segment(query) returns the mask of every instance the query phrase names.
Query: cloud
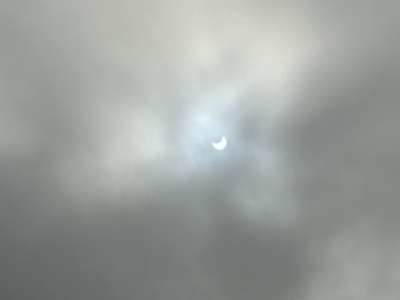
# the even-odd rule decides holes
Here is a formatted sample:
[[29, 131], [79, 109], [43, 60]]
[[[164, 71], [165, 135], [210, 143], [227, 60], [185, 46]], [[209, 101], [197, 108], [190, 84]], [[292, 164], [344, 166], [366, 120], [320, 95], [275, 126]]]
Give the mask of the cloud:
[[[398, 194], [398, 95], [398, 5], [389, 2], [341, 4], [322, 2], [228, 1], [100, 2], [86, 1], [1, 2], [0, 7], [0, 143], [0, 232], [3, 242], [1, 279], [5, 287], [0, 292], [0, 298], [81, 299], [137, 299], [292, 299], [349, 298], [356, 299], [398, 299]], [[223, 136], [229, 140], [224, 151], [215, 151], [210, 144]]]

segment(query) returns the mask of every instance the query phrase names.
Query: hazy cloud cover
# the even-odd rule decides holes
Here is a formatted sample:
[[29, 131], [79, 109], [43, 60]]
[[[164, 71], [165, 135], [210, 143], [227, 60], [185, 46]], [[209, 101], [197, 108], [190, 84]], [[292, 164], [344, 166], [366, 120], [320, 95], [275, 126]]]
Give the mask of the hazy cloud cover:
[[[24, 1], [1, 0], [0, 9], [0, 299], [273, 299], [366, 299], [399, 299], [400, 295], [400, 220], [400, 159], [400, 84], [399, 4], [394, 1], [228, 1], [224, 0], [156, 1]], [[229, 145], [222, 151], [215, 150], [210, 143], [220, 141], [224, 135]]]

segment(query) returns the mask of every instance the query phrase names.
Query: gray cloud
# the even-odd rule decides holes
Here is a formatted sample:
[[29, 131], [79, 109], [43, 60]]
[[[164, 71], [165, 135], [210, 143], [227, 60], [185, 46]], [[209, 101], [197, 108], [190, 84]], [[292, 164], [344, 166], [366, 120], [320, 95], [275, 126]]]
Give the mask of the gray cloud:
[[[377, 3], [346, 3], [274, 1], [100, 2], [88, 1], [0, 2], [0, 176], [1, 298], [8, 299], [111, 299], [322, 299], [398, 299], [399, 258], [398, 181], [399, 124], [398, 117], [399, 76], [398, 5], [389, 1]], [[224, 151], [216, 151], [210, 145], [225, 135], [229, 145]]]

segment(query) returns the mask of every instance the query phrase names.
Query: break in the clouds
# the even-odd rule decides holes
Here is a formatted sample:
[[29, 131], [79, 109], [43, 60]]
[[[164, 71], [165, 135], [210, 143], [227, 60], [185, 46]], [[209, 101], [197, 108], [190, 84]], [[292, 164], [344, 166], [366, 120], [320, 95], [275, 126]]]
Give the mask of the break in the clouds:
[[[305, 299], [398, 299], [400, 274], [398, 216], [400, 210], [399, 119], [399, 5], [394, 2], [258, 1], [11, 1], [0, 1], [0, 230], [1, 244], [0, 299], [11, 299]], [[228, 139], [228, 146], [220, 152], [211, 146], [224, 136]]]

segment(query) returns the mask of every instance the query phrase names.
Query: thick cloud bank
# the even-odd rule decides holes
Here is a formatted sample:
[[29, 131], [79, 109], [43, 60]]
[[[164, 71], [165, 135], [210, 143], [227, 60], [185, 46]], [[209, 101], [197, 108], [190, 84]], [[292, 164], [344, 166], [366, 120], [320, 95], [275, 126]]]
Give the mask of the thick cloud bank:
[[[178, 1], [49, 1], [2, 0], [0, 4], [0, 177], [1, 299], [219, 299], [301, 299], [308, 300], [331, 299], [399, 299], [400, 259], [399, 211], [400, 181], [400, 84], [399, 5], [393, 1], [328, 2], [324, 1]], [[210, 143], [220, 141], [224, 135], [229, 145], [222, 151], [215, 150]]]

